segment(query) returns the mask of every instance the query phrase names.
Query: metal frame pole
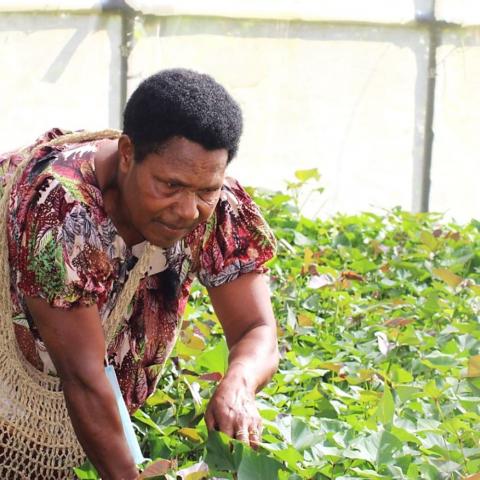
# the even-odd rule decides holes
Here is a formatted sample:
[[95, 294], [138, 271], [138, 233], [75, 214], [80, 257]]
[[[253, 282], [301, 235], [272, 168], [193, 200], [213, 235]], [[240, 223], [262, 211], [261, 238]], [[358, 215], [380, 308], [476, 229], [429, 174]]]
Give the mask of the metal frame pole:
[[412, 206], [414, 211], [427, 212], [429, 208], [431, 181], [431, 175], [432, 159], [434, 136], [433, 124], [434, 120], [435, 96], [437, 69], [437, 62], [436, 57], [439, 40], [440, 30], [435, 17], [435, 0], [432, 1], [432, 18], [428, 20], [429, 30], [428, 59], [427, 82], [426, 112], [425, 116], [424, 135], [424, 143], [422, 164], [419, 170], [420, 177], [413, 187], [419, 189], [418, 195], [414, 193], [414, 201]]
[[104, 0], [102, 7], [102, 12], [113, 12], [118, 13], [121, 17], [121, 34], [120, 57], [120, 102], [119, 107], [120, 119], [120, 123], [127, 100], [128, 91], [128, 61], [133, 42], [135, 16], [139, 14], [127, 4], [125, 0]]

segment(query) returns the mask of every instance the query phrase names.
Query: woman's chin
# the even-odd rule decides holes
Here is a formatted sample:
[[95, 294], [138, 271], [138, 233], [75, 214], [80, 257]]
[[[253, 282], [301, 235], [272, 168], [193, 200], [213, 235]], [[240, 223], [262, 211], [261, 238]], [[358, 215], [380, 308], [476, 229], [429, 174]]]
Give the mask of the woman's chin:
[[155, 246], [166, 249], [171, 247], [184, 238], [186, 234], [168, 235], [169, 236], [156, 234], [157, 235], [146, 235], [145, 239]]

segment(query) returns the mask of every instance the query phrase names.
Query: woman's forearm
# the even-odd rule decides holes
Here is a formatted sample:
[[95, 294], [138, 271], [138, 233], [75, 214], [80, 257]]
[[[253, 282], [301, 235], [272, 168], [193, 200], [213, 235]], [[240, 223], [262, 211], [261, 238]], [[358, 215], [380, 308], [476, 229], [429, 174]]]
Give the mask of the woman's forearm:
[[74, 429], [78, 439], [89, 459], [94, 464], [103, 480], [133, 480], [138, 477], [138, 473], [126, 441], [114, 395], [107, 378], [104, 374], [102, 378], [93, 379], [87, 383], [75, 379], [63, 380], [63, 388], [67, 406]]
[[125, 439], [118, 409], [113, 391], [104, 370], [105, 340], [97, 305], [86, 307], [76, 307], [68, 309], [54, 308], [43, 299], [38, 297], [26, 297], [27, 305], [62, 383], [67, 408], [77, 437], [86, 454], [98, 470], [103, 480], [131, 480], [137, 478], [137, 471]]
[[225, 378], [235, 378], [239, 377], [246, 387], [254, 392], [260, 390], [272, 377], [278, 367], [279, 355], [276, 334], [269, 325], [260, 325], [250, 330], [231, 348], [229, 358], [229, 367], [227, 372]]

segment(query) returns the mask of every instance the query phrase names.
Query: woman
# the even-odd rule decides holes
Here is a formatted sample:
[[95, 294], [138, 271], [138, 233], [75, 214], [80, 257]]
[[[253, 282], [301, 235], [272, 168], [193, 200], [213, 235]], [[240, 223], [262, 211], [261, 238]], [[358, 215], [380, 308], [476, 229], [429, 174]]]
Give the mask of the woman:
[[[140, 407], [154, 390], [165, 361], [173, 347], [192, 280], [197, 277], [206, 286], [214, 308], [223, 327], [230, 350], [228, 370], [209, 403], [205, 417], [208, 429], [217, 429], [253, 445], [258, 444], [262, 424], [254, 402], [256, 391], [269, 380], [277, 365], [276, 327], [264, 278], [264, 264], [274, 253], [274, 239], [255, 205], [237, 182], [225, 177], [226, 166], [236, 154], [242, 127], [241, 110], [225, 90], [209, 76], [186, 70], [165, 70], [145, 80], [129, 99], [124, 114], [124, 127], [121, 137], [39, 148], [12, 190], [8, 223], [8, 236], [15, 332], [20, 348], [31, 365], [60, 377], [68, 410], [78, 440], [103, 479], [135, 479], [139, 474], [127, 447], [114, 397], [104, 371], [105, 356], [115, 369], [125, 402], [130, 412]], [[147, 241], [158, 247], [135, 294], [129, 314], [107, 346], [102, 327]], [[19, 161], [15, 153], [3, 157], [4, 179]], [[39, 141], [55, 138], [66, 133], [54, 128]]]

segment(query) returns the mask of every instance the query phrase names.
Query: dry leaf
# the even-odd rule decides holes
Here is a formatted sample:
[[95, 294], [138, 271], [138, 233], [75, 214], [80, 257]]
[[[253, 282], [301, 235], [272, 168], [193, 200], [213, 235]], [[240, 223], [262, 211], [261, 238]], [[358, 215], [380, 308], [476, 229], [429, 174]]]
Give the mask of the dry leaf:
[[413, 322], [415, 320], [411, 318], [407, 318], [399, 317], [398, 318], [394, 318], [386, 321], [384, 325], [388, 327], [394, 327], [405, 326]]
[[304, 327], [309, 326], [313, 326], [314, 323], [312, 318], [310, 315], [303, 313], [302, 313], [298, 315], [297, 320], [299, 325]]
[[163, 459], [159, 459], [150, 464], [141, 474], [139, 478], [141, 480], [151, 478], [162, 475], [164, 475], [170, 470], [172, 466], [172, 462], [168, 460]]
[[341, 278], [349, 279], [352, 280], [365, 281], [364, 277], [360, 274], [356, 272], [348, 270], [347, 271], [343, 271], [341, 274]]
[[310, 264], [308, 267], [308, 273], [311, 275], [319, 275], [318, 269], [316, 264]]
[[480, 480], [480, 473], [476, 473], [467, 477], [463, 477], [463, 479], [461, 480]]
[[223, 376], [220, 372], [210, 372], [212, 373], [208, 373], [200, 375], [198, 378], [201, 380], [207, 381], [218, 382], [222, 380]]
[[383, 264], [380, 268], [380, 270], [384, 273], [388, 273], [386, 272], [390, 271], [390, 266], [387, 264]]
[[470, 356], [468, 363], [467, 376], [470, 377], [480, 377], [480, 355], [476, 355], [471, 357]]
[[448, 232], [445, 238], [452, 239], [456, 241], [458, 241], [460, 238], [460, 233], [458, 232]]
[[463, 279], [462, 278], [451, 271], [447, 269], [443, 268], [434, 268], [436, 269], [432, 269], [432, 271], [433, 275], [439, 278], [449, 285], [449, 286], [454, 288], [458, 286], [462, 281]]
[[322, 257], [325, 254], [326, 250], [325, 248], [320, 248], [319, 250], [313, 253], [313, 259], [318, 259]]

